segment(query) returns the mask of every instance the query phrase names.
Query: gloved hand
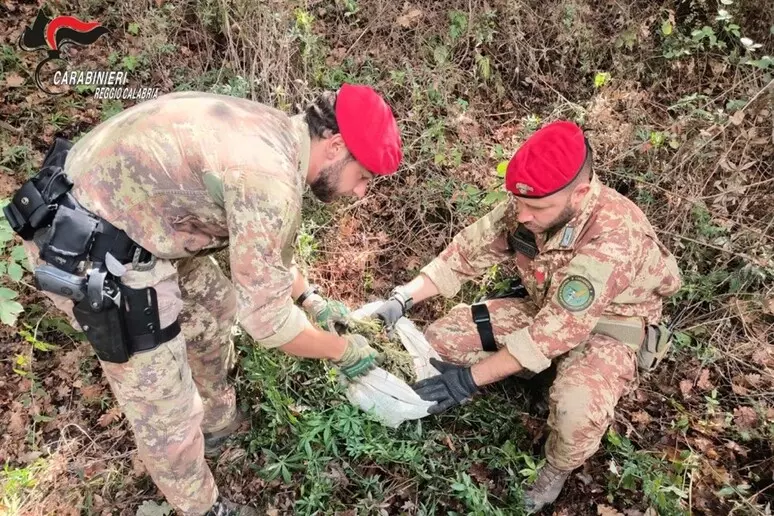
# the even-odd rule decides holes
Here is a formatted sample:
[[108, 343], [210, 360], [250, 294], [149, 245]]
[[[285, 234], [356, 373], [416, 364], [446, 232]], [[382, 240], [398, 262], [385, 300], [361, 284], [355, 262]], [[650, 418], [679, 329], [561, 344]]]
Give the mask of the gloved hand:
[[328, 331], [336, 331], [335, 325], [340, 325], [345, 328], [349, 323], [350, 310], [340, 301], [327, 299], [317, 294], [312, 294], [303, 302], [304, 309], [311, 319], [322, 329]]
[[366, 373], [376, 365], [376, 360], [378, 355], [377, 351], [370, 346], [366, 338], [358, 334], [347, 334], [343, 336], [347, 342], [347, 346], [342, 357], [334, 362], [341, 370], [344, 375], [351, 379]]
[[397, 298], [390, 298], [383, 303], [373, 312], [373, 317], [380, 319], [385, 327], [391, 328], [404, 314], [403, 304]]
[[458, 405], [479, 390], [473, 379], [470, 366], [461, 366], [431, 358], [430, 362], [441, 374], [415, 383], [412, 387], [424, 401], [437, 401], [436, 405], [431, 406], [428, 411], [431, 414], [437, 414]]
[[413, 300], [409, 295], [404, 293], [400, 287], [397, 287], [391, 291], [391, 296], [374, 311], [373, 316], [382, 320], [383, 324], [386, 328], [391, 329], [400, 318], [404, 316], [413, 305]]

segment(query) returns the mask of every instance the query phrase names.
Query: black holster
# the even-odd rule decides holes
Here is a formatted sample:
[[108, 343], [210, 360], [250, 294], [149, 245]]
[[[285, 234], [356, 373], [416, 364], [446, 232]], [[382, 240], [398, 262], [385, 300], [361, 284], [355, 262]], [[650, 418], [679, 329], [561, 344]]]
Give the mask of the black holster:
[[73, 183], [64, 171], [65, 160], [72, 144], [58, 137], [45, 157], [42, 169], [16, 192], [11, 203], [2, 209], [13, 230], [26, 240], [33, 240], [40, 250], [40, 257], [48, 264], [39, 266], [35, 272], [35, 280], [40, 289], [66, 296], [74, 302], [73, 314], [101, 360], [116, 363], [126, 362], [134, 353], [153, 349], [178, 335], [181, 329], [177, 321], [165, 329], [160, 328], [157, 295], [154, 288], [133, 289], [121, 283], [120, 277], [127, 269], [122, 265], [131, 263], [134, 270], [147, 270], [153, 267], [155, 258], [127, 235], [104, 219], [84, 209], [70, 193]]

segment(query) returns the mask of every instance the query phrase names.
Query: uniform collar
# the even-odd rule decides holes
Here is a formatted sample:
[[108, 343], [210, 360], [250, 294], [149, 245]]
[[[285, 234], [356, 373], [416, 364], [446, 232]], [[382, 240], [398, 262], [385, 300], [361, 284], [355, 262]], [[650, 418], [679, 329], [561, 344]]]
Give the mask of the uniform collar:
[[299, 143], [299, 157], [298, 170], [302, 182], [305, 182], [308, 171], [310, 155], [311, 139], [308, 126], [304, 119], [304, 114], [302, 113], [291, 117], [291, 121], [295, 130]]
[[580, 212], [562, 228], [558, 230], [546, 240], [544, 234], [536, 235], [538, 244], [541, 252], [552, 250], [562, 250], [573, 249], [579, 237], [584, 231], [585, 227], [595, 210], [601, 190], [601, 182], [595, 174], [590, 181], [590, 189], [583, 201]]

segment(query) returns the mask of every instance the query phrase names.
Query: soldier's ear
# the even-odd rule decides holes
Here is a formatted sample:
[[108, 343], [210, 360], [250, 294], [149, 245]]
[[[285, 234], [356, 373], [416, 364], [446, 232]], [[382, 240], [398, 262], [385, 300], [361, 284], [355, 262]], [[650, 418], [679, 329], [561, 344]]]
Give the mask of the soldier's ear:
[[571, 195], [571, 199], [572, 205], [575, 209], [579, 209], [581, 205], [583, 200], [590, 190], [590, 184], [586, 181], [575, 186]]
[[332, 161], [341, 159], [348, 151], [341, 134], [338, 133], [331, 136], [325, 140], [326, 148], [326, 157]]

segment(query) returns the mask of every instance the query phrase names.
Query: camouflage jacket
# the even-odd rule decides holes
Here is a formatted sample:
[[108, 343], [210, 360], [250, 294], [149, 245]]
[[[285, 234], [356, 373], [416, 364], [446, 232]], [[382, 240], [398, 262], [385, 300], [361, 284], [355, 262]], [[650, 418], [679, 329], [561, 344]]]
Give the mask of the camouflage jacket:
[[463, 282], [478, 276], [494, 264], [513, 258], [523, 283], [539, 311], [531, 325], [502, 338], [512, 355], [526, 368], [537, 372], [547, 368], [552, 358], [567, 352], [585, 341], [601, 316], [639, 317], [649, 324], [657, 323], [661, 318], [663, 298], [676, 292], [681, 286], [680, 273], [675, 259], [659, 240], [643, 212], [631, 201], [604, 185], [594, 176], [581, 210], [566, 226], [549, 237], [542, 234], [535, 235], [539, 254], [533, 259], [512, 251], [507, 241], [507, 234], [515, 229], [516, 205], [510, 200], [502, 202], [489, 213], [456, 235], [448, 247], [421, 271], [431, 279], [443, 296], [452, 297], [458, 292]]
[[197, 92], [167, 94], [126, 110], [96, 127], [75, 144], [66, 160], [65, 170], [75, 183], [73, 194], [85, 208], [105, 218], [158, 258], [174, 260], [229, 247], [231, 276], [237, 292], [240, 323], [255, 340], [268, 347], [278, 347], [290, 341], [309, 324], [305, 315], [291, 299], [293, 247], [299, 223], [310, 145], [309, 131], [301, 115], [292, 118], [273, 108], [243, 99]]

